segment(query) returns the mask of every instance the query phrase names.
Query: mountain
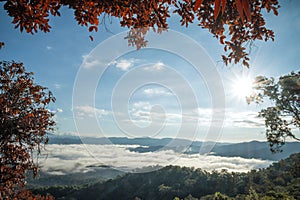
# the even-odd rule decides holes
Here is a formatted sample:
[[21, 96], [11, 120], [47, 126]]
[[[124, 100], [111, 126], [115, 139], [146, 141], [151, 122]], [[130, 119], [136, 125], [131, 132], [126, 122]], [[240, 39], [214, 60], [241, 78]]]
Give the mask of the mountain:
[[139, 145], [139, 147], [128, 147], [129, 150], [135, 152], [142, 153], [165, 150], [172, 150], [178, 152], [189, 154], [199, 154], [210, 153], [218, 156], [231, 157], [253, 158], [260, 159], [277, 161], [281, 159], [287, 158], [291, 154], [300, 152], [300, 142], [287, 142], [282, 148], [283, 151], [279, 153], [272, 153], [267, 142], [263, 142], [255, 141], [238, 143], [234, 144], [226, 143], [203, 142], [199, 141], [192, 141], [184, 139], [172, 138], [164, 138], [160, 139], [147, 137], [141, 138], [113, 137], [105, 138], [83, 137], [82, 138], [75, 136], [58, 136], [53, 134], [49, 136], [49, 144], [95, 144], [100, 145], [107, 144], [130, 145]]
[[219, 156], [234, 157], [253, 158], [276, 161], [289, 157], [289, 155], [300, 152], [300, 142], [289, 142], [285, 144], [282, 148], [282, 152], [274, 153], [271, 152], [269, 148], [269, 144], [266, 142], [250, 141], [252, 142], [246, 142], [221, 146], [215, 146], [212, 151], [214, 152], [214, 154]]
[[76, 136], [60, 135], [49, 134], [49, 144], [83, 144], [81, 143], [88, 144], [112, 144], [127, 145], [131, 145], [152, 146], [166, 146], [166, 145], [174, 147], [179, 146], [186, 146], [192, 143], [193, 142], [185, 139], [182, 139], [164, 138], [160, 139], [147, 137], [138, 138], [116, 137], [110, 137], [106, 138], [102, 137], [80, 137]]
[[[234, 144], [230, 144], [218, 143], [214, 144], [213, 149], [209, 148], [211, 154], [218, 156], [228, 157], [232, 157], [253, 158], [267, 160], [277, 161], [281, 159], [287, 158], [291, 154], [300, 152], [300, 142], [289, 142], [285, 144], [282, 148], [282, 152], [275, 153], [271, 153], [268, 142], [250, 141], [252, 142], [246, 142]], [[141, 147], [129, 148], [129, 150], [141, 153], [156, 151], [164, 148], [169, 149], [176, 151], [180, 151], [177, 149], [183, 149], [178, 146], [175, 148], [172, 146], [166, 148], [162, 146], [155, 145], [153, 146], [147, 146]], [[198, 154], [201, 152], [206, 152], [205, 145], [210, 146], [210, 144], [198, 142], [192, 144], [183, 152], [189, 154]]]

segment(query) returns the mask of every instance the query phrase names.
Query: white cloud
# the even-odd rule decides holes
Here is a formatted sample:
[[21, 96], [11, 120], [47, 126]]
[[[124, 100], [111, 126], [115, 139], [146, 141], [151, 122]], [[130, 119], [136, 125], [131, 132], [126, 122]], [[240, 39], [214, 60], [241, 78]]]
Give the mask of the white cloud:
[[109, 113], [109, 112], [103, 109], [98, 109], [94, 107], [90, 106], [79, 106], [75, 107], [73, 111], [77, 113], [75, 114], [79, 117], [94, 117], [96, 115], [97, 117], [101, 117], [105, 115], [108, 115]]
[[144, 92], [145, 94], [150, 96], [155, 95], [162, 95], [169, 96], [173, 94], [171, 93], [165, 89], [161, 88], [147, 88], [149, 89], [145, 89]]
[[48, 50], [51, 50], [53, 48], [50, 46], [46, 46], [47, 51]]
[[156, 63], [152, 66], [143, 68], [147, 71], [161, 71], [165, 68], [165, 64], [159, 61], [159, 62]]
[[97, 59], [95, 59], [88, 55], [84, 55], [82, 56], [83, 58], [83, 68], [90, 69], [95, 67], [101, 64], [99, 60]]
[[263, 119], [258, 117], [258, 113], [253, 111], [237, 111], [230, 110], [226, 111], [226, 121], [225, 126], [233, 126], [238, 127], [251, 128], [264, 127], [264, 121]]
[[133, 110], [141, 109], [146, 110], [150, 110], [151, 108], [151, 106], [149, 102], [143, 101], [137, 101], [139, 102], [134, 102], [133, 105]]
[[[131, 117], [130, 119], [126, 119], [132, 121], [137, 124], [141, 123], [143, 124], [156, 123], [160, 123], [163, 121], [168, 125], [178, 125], [182, 122], [183, 118], [191, 123], [196, 123], [198, 119], [202, 126], [205, 120], [206, 123], [207, 121], [207, 126], [211, 123], [211, 119], [209, 115], [208, 114], [204, 115], [199, 119], [198, 115], [194, 112], [197, 112], [192, 110], [189, 112], [185, 112], [185, 114], [182, 114], [182, 110], [178, 109], [179, 110], [169, 110], [162, 105], [163, 111], [159, 109], [160, 110], [152, 109], [156, 106], [160, 106], [161, 105], [153, 104], [153, 105], [146, 101], [139, 101], [133, 103], [131, 108], [129, 109], [129, 113]], [[208, 112], [210, 111], [205, 111]]]
[[129, 171], [133, 171], [138, 168], [158, 165], [162, 166], [173, 165], [201, 168], [208, 171], [226, 169], [230, 171], [245, 172], [255, 168], [267, 167], [272, 161], [253, 159], [248, 159], [237, 157], [225, 157], [210, 155], [201, 155], [197, 154], [189, 155], [175, 152], [171, 150], [166, 150], [144, 153], [131, 152], [127, 149], [130, 147], [138, 147], [135, 145], [77, 145], [60, 145], [52, 144], [46, 146], [47, 151], [43, 154], [47, 154], [47, 158], [41, 159], [42, 170], [50, 172], [60, 173], [77, 172], [84, 172], [88, 170], [87, 166], [93, 164], [105, 164], [121, 170]]
[[54, 89], [61, 89], [61, 84], [56, 83], [52, 85], [56, 88]]
[[57, 108], [57, 112], [60, 113], [64, 112], [63, 111], [63, 109], [59, 108]]
[[121, 61], [117, 63], [116, 66], [118, 68], [119, 68], [124, 71], [128, 70], [129, 68], [133, 66], [133, 62], [130, 62], [130, 60], [119, 60]]
[[[151, 105], [149, 102], [139, 101], [140, 102], [135, 102], [132, 104], [132, 108], [129, 111], [131, 118], [130, 120], [135, 123], [138, 124], [144, 124], [149, 125], [149, 123], [151, 123], [150, 111], [152, 106]], [[124, 119], [127, 120], [129, 119]]]
[[109, 65], [115, 65], [115, 67], [121, 69], [122, 71], [126, 71], [130, 68], [134, 66], [134, 64], [138, 62], [139, 60], [137, 59], [132, 58], [128, 59], [123, 59], [115, 61], [110, 62]]
[[[236, 111], [229, 109], [225, 109], [224, 112], [225, 116], [224, 121], [224, 128], [228, 127], [249, 128], [253, 128], [264, 127], [264, 123], [263, 119], [257, 117], [258, 113], [253, 111]], [[200, 108], [196, 109], [199, 115], [199, 121], [202, 127], [203, 126], [210, 126], [211, 123], [213, 123], [212, 120], [213, 113], [222, 111], [222, 110], [207, 108]]]
[[164, 115], [163, 117], [161, 113], [158, 113], [153, 110], [152, 109], [153, 104], [152, 106], [149, 102], [135, 102], [133, 105], [132, 109], [130, 109], [131, 121], [135, 122], [137, 124], [141, 124], [139, 123], [145, 124], [145, 123], [149, 125], [152, 121], [155, 121], [159, 119], [163, 121], [165, 116]]
[[89, 69], [94, 67], [100, 64], [101, 63], [97, 60], [91, 60], [93, 61], [89, 61], [85, 62], [84, 67], [85, 68]]

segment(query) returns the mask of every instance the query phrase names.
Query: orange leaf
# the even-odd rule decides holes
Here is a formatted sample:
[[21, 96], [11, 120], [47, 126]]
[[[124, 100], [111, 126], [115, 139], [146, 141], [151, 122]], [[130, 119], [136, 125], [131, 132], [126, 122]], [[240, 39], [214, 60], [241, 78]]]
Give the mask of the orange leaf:
[[98, 31], [98, 28], [95, 26], [90, 26], [89, 28], [89, 32], [91, 32], [95, 30], [96, 33]]
[[221, 1], [222, 0], [215, 0], [214, 13], [214, 19], [216, 20], [218, 16], [220, 11]]
[[248, 0], [242, 0], [243, 8], [243, 9], [248, 21], [251, 21], [251, 17], [250, 4]]
[[94, 22], [94, 23], [97, 27], [99, 25], [99, 21], [97, 17]]
[[226, 6], [227, 0], [222, 0], [221, 4], [222, 6], [222, 14], [224, 14]]
[[237, 9], [241, 17], [242, 21], [244, 21], [244, 17], [243, 8], [240, 0], [235, 0]]
[[194, 7], [194, 12], [196, 12], [200, 7], [203, 1], [204, 0], [196, 0]]
[[[221, 44], [225, 44], [224, 41], [224, 39], [227, 37], [223, 35], [220, 37], [220, 40]], [[225, 49], [225, 51], [226, 51], [226, 50]]]

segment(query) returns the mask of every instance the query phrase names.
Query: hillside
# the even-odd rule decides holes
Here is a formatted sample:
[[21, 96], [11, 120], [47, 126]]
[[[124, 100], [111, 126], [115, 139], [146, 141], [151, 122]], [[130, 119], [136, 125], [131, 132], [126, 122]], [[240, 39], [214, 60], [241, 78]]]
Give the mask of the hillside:
[[281, 159], [287, 158], [290, 155], [294, 153], [298, 153], [300, 150], [300, 142], [293, 142], [285, 143], [287, 144], [282, 147], [282, 152], [278, 153], [272, 153], [269, 148], [269, 144], [267, 142], [251, 141], [252, 142], [247, 142], [241, 143], [215, 146], [212, 151], [216, 153], [214, 154], [220, 156], [232, 157], [237, 156], [245, 158], [255, 158], [269, 160], [278, 161]]
[[102, 182], [82, 186], [70, 187], [64, 186], [45, 188], [40, 188], [33, 191], [44, 194], [50, 193], [58, 199], [132, 199], [173, 199], [176, 197], [190, 199], [214, 199], [217, 195], [234, 199], [243, 199], [255, 195], [271, 199], [300, 199], [300, 153], [292, 155], [287, 159], [274, 163], [266, 169], [254, 170], [247, 173], [237, 173], [224, 171], [218, 172], [214, 171], [210, 173], [199, 169], [189, 168], [185, 167], [181, 168], [177, 166], [168, 166], [156, 171], [145, 173], [141, 173], [129, 174]]
[[125, 174], [126, 173], [112, 168], [108, 166], [102, 166], [104, 165], [101, 166], [89, 166], [87, 167], [91, 170], [84, 173], [76, 172], [71, 172], [67, 174], [50, 174], [46, 172], [40, 171], [38, 177], [34, 178], [33, 177], [32, 175], [29, 175], [27, 180], [29, 187], [34, 188], [40, 187], [59, 186], [66, 186], [81, 185], [94, 183], [99, 182], [103, 182]]

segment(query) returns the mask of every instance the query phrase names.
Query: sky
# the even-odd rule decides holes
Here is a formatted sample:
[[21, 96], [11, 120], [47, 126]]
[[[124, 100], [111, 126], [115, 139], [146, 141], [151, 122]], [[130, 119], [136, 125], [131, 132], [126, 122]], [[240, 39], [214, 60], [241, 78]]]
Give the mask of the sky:
[[147, 38], [149, 42], [147, 47], [140, 50], [127, 46], [127, 42], [124, 38], [128, 30], [119, 26], [118, 20], [114, 19], [108, 20], [107, 27], [108, 31], [102, 26], [97, 33], [92, 33], [94, 41], [89, 40], [90, 34], [85, 27], [80, 27], [73, 18], [72, 11], [64, 7], [61, 11], [62, 17], [51, 17], [50, 24], [52, 28], [50, 33], [39, 33], [32, 35], [18, 32], [11, 23], [12, 19], [7, 16], [3, 9], [3, 2], [0, 9], [1, 39], [6, 45], [0, 52], [0, 60], [13, 60], [23, 62], [28, 71], [33, 71], [36, 82], [41, 85], [48, 87], [54, 94], [57, 102], [48, 108], [56, 113], [55, 119], [57, 123], [55, 134], [106, 137], [120, 136], [125, 137], [152, 137], [157, 138], [170, 137], [202, 140], [206, 141], [211, 140], [222, 142], [235, 142], [255, 140], [265, 140], [263, 120], [257, 117], [257, 112], [264, 106], [260, 105], [248, 105], [243, 97], [237, 93], [245, 90], [236, 88], [241, 85], [240, 79], [253, 78], [259, 75], [278, 77], [289, 72], [299, 70], [300, 36], [300, 14], [299, 10], [300, 2], [296, 0], [282, 1], [278, 17], [266, 13], [267, 27], [275, 31], [275, 42], [255, 42], [250, 55], [250, 69], [237, 65], [224, 66], [220, 60], [223, 53], [223, 48], [216, 39], [205, 30], [193, 25], [188, 28], [179, 26], [179, 19], [175, 16], [169, 20], [170, 30], [160, 35], [153, 33], [148, 33]]

